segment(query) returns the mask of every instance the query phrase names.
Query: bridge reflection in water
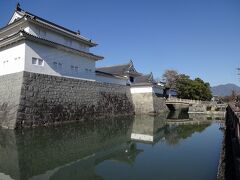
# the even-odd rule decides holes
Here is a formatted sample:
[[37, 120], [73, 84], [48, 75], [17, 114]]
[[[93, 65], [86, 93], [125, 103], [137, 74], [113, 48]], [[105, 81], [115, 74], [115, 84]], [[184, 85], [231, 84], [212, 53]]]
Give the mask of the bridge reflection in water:
[[[136, 159], [147, 152], [144, 151], [147, 149], [140, 144], [152, 145], [164, 143], [175, 145], [180, 143], [180, 140], [188, 138], [195, 132], [201, 132], [211, 125], [211, 121], [207, 120], [201, 123], [198, 121], [184, 119], [185, 124], [174, 124], [172, 120], [167, 119], [167, 114], [162, 114], [159, 116], [136, 116], [120, 117], [111, 119], [97, 120], [93, 120], [89, 123], [85, 122], [81, 122], [74, 124], [61, 125], [56, 127], [29, 129], [21, 131], [0, 130], [0, 179], [29, 180], [49, 179], [53, 180], [70, 179], [122, 179], [122, 176], [117, 177], [115, 173], [120, 167], [113, 169], [118, 164], [127, 165], [122, 171], [127, 168], [132, 168], [136, 166], [143, 166]], [[138, 179], [145, 179], [145, 175], [139, 176], [142, 172], [133, 172], [129, 179], [137, 178]], [[115, 163], [111, 167], [111, 173], [109, 170], [108, 163]], [[125, 174], [122, 172], [121, 175]], [[147, 170], [152, 171], [152, 169]]]
[[[172, 111], [167, 114], [163, 114], [160, 116], [136, 116], [133, 124], [133, 128], [131, 136], [131, 140], [136, 140], [142, 142], [154, 144], [160, 141], [166, 141], [170, 144], [176, 144], [181, 138], [185, 139], [195, 132], [201, 132], [210, 125], [213, 121], [213, 117], [202, 114], [189, 114], [184, 111]], [[214, 117], [214, 119], [220, 119], [219, 123], [223, 123], [221, 120], [224, 120], [224, 117]]]

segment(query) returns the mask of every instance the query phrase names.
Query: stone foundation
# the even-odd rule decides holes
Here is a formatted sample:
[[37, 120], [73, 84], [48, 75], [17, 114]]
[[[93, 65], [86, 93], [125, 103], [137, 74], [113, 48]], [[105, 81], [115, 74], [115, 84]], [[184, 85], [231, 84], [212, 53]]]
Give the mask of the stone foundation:
[[194, 103], [196, 104], [191, 104], [189, 107], [189, 113], [197, 113], [195, 112], [203, 113], [207, 113], [207, 109], [206, 105], [205, 105], [201, 103]]
[[0, 126], [4, 128], [7, 128], [14, 129], [15, 127], [20, 100], [22, 86], [23, 78], [23, 72], [19, 72], [21, 73], [16, 73], [8, 75], [0, 76]]
[[136, 94], [132, 94], [132, 98], [135, 109], [135, 113], [138, 114], [152, 114], [159, 113], [165, 111], [169, 110], [168, 109], [165, 102], [165, 98], [161, 97], [159, 97], [154, 93], [134, 93]]
[[131, 94], [129, 86], [89, 81], [77, 79], [25, 72], [20, 72], [18, 73], [0, 76], [0, 126], [4, 128], [12, 129], [39, 126], [46, 126], [50, 124], [58, 124], [62, 123], [86, 120], [94, 118], [136, 114], [153, 114], [162, 112], [168, 110], [165, 102], [165, 98], [159, 96], [154, 93], [143, 93]]
[[128, 114], [133, 114], [134, 110], [131, 98], [130, 89], [128, 86], [117, 85], [69, 78], [46, 75], [26, 72], [21, 72], [0, 77], [0, 126], [11, 129], [18, 128], [52, 124], [75, 121], [84, 120], [98, 117], [109, 116], [114, 116]]
[[225, 155], [224, 159], [225, 163], [225, 179], [238, 180], [240, 179], [240, 122], [240, 109], [233, 104], [230, 103], [228, 107], [227, 106], [226, 117], [226, 122], [225, 141]]

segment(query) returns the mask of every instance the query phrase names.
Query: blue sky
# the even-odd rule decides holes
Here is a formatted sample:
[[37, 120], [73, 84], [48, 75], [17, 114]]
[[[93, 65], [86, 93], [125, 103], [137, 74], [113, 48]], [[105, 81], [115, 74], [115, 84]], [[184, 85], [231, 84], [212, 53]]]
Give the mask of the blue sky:
[[37, 15], [73, 30], [80, 30], [82, 35], [92, 39], [100, 45], [91, 51], [106, 58], [102, 61], [97, 63], [97, 66], [101, 66], [125, 63], [132, 59], [137, 70], [144, 73], [152, 72], [156, 78], [161, 77], [165, 69], [176, 69], [178, 72], [190, 75], [192, 78], [199, 77], [213, 85], [228, 83], [235, 83], [240, 85], [240, 81], [237, 78], [237, 73], [236, 68], [240, 66], [240, 0], [123, 0], [119, 1], [109, 0], [37, 0], [0, 0], [0, 27], [5, 26], [13, 12], [17, 2], [20, 2], [22, 8]]

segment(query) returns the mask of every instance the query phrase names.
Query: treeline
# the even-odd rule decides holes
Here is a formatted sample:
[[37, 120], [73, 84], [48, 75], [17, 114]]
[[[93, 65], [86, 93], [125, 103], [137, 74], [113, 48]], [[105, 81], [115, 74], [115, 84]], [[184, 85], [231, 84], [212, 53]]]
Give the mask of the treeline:
[[239, 104], [240, 100], [240, 94], [238, 93], [234, 90], [233, 89], [231, 95], [227, 96], [218, 97], [219, 101], [222, 102], [228, 103], [231, 102], [238, 102]]
[[182, 74], [178, 74], [178, 72], [174, 70], [166, 70], [164, 74], [163, 75], [163, 80], [165, 81], [166, 85], [166, 87], [175, 89], [177, 91], [178, 97], [179, 98], [185, 99], [189, 99], [198, 100], [207, 101], [211, 100], [212, 96], [210, 85], [208, 82], [204, 82], [203, 80], [199, 78], [191, 79], [190, 78], [188, 75]]

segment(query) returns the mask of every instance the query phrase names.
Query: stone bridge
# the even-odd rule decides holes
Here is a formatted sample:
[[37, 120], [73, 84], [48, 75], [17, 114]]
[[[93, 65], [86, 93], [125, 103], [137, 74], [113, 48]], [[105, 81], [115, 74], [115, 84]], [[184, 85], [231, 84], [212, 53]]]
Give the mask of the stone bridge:
[[202, 101], [198, 100], [182, 99], [177, 98], [173, 97], [171, 97], [166, 100], [166, 104], [169, 109], [169, 110], [176, 111], [176, 110], [187, 111], [190, 113], [198, 113], [217, 112], [225, 112], [227, 105], [225, 104], [217, 104], [217, 102], [213, 101]]
[[170, 111], [183, 110], [189, 111], [188, 110], [190, 105], [190, 101], [185, 99], [172, 98], [168, 98], [166, 101], [166, 104]]
[[194, 104], [204, 102], [210, 102], [208, 101], [202, 101], [198, 100], [184, 99], [173, 97], [171, 97], [167, 99], [166, 102], [167, 103], [179, 103], [190, 104]]

